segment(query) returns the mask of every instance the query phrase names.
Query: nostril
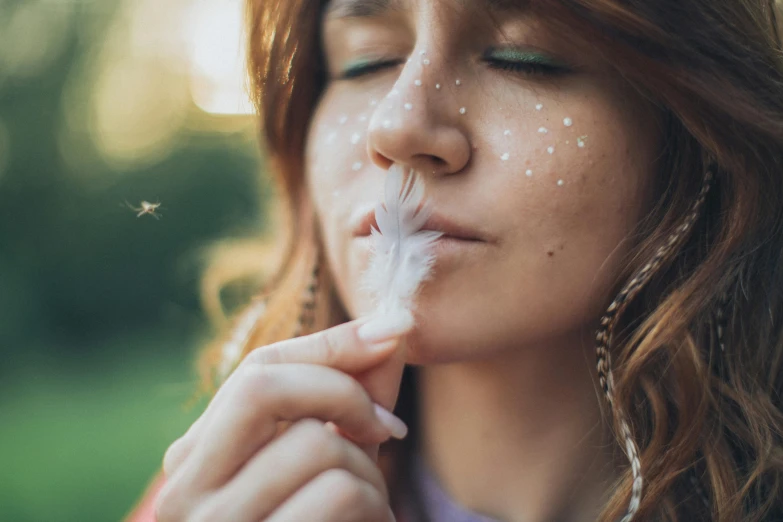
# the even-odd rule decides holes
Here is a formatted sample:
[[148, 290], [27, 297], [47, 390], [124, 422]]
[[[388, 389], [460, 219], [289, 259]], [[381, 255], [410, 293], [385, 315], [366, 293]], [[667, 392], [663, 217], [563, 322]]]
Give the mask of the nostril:
[[422, 171], [430, 171], [434, 174], [438, 172], [443, 172], [448, 171], [449, 163], [441, 157], [427, 154], [421, 154], [413, 157], [411, 162], [414, 167], [418, 166]]

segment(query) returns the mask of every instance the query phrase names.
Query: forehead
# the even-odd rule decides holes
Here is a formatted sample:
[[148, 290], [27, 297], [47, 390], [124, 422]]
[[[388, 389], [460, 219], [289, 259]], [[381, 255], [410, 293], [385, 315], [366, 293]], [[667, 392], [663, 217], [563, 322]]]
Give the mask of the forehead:
[[495, 12], [500, 12], [513, 10], [518, 11], [525, 10], [529, 5], [530, 0], [327, 0], [325, 7], [325, 15], [329, 18], [361, 18], [381, 16], [393, 11], [401, 11], [412, 8], [416, 4], [438, 1], [446, 1], [459, 7], [467, 7], [475, 9], [483, 9]]

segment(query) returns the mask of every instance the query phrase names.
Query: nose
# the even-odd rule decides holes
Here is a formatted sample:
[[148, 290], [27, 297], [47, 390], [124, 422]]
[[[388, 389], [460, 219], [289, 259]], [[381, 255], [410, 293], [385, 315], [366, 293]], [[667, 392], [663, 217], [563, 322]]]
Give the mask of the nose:
[[446, 175], [459, 172], [468, 164], [471, 154], [471, 145], [465, 130], [467, 118], [460, 110], [453, 91], [445, 85], [436, 82], [435, 74], [427, 74], [438, 69], [435, 64], [424, 67], [412, 59], [404, 68], [389, 94], [373, 113], [368, 134], [368, 154], [375, 165], [387, 170], [394, 162], [427, 174]]

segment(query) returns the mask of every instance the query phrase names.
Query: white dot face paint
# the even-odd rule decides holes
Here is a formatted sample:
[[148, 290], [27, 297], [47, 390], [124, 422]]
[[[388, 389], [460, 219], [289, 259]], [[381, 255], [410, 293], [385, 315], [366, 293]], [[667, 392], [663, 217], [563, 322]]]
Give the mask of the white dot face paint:
[[351, 137], [351, 143], [355, 145], [358, 144], [361, 139], [361, 135], [358, 133], [353, 133]]
[[[449, 10], [446, 16], [432, 16], [434, 9], [420, 9], [419, 2], [404, 2], [406, 17], [387, 17], [383, 35], [370, 34], [366, 44], [387, 46], [402, 66], [391, 66], [366, 77], [327, 82], [308, 126], [307, 153], [302, 155], [308, 184], [327, 248], [330, 272], [340, 284], [340, 297], [350, 318], [373, 313], [374, 309], [358, 284], [368, 262], [369, 241], [355, 241], [348, 216], [362, 212], [383, 194], [384, 176], [380, 151], [402, 161], [422, 153], [441, 154], [451, 169], [448, 187], [427, 186], [427, 194], [446, 206], [470, 198], [470, 206], [449, 207], [468, 223], [494, 232], [497, 240], [487, 252], [455, 257], [435, 270], [430, 291], [421, 293], [421, 339], [410, 363], [425, 364], [488, 356], [478, 349], [533, 344], [561, 328], [578, 327], [600, 307], [600, 295], [609, 294], [628, 242], [624, 239], [643, 216], [649, 200], [647, 170], [655, 181], [654, 160], [659, 153], [659, 129], [650, 129], [648, 101], [634, 106], [635, 94], [621, 79], [607, 79], [615, 73], [598, 59], [594, 74], [576, 73], [570, 79], [518, 81], [476, 63], [476, 53], [501, 37], [492, 23], [473, 24], [488, 33], [471, 35], [467, 44], [456, 41], [458, 29], [471, 26], [472, 19], [457, 20], [466, 9]], [[322, 48], [334, 65], [361, 60], [367, 49], [356, 49], [354, 39], [337, 25], [325, 33], [331, 44]], [[533, 20], [509, 26], [516, 41], [549, 44], [558, 37]], [[503, 316], [489, 326], [476, 319], [479, 309], [473, 299]], [[593, 71], [592, 57], [573, 49], [587, 70]], [[425, 178], [442, 172], [444, 165], [421, 169]], [[436, 50], [419, 57], [425, 42]], [[334, 188], [342, 190], [340, 200], [330, 197]], [[337, 123], [342, 113], [350, 117], [342, 127]], [[325, 143], [330, 131], [337, 131], [333, 143]], [[351, 145], [352, 134], [361, 134], [359, 144]], [[546, 256], [549, 250], [555, 251], [553, 264]], [[588, 135], [579, 149], [577, 137]], [[369, 106], [370, 98], [377, 98], [377, 107]], [[564, 126], [565, 118], [572, 118], [573, 126]], [[372, 31], [372, 21], [360, 22]], [[356, 119], [364, 112], [366, 124]], [[396, 87], [398, 96], [387, 97]], [[550, 324], [549, 315], [559, 318]]]
[[376, 99], [372, 99], [370, 102], [370, 106], [377, 106], [378, 103]]
[[422, 84], [421, 80], [418, 79], [414, 81], [414, 85], [419, 86], [423, 85]]
[[573, 124], [572, 118], [566, 117], [563, 121], [564, 126], [569, 127], [571, 127]]
[[538, 129], [538, 133], [543, 134], [549, 133], [548, 132], [548, 131], [545, 127], [541, 127]]
[[358, 121], [362, 122], [366, 122], [367, 120], [367, 116], [363, 114], [358, 117]]
[[410, 103], [405, 103], [404, 106], [405, 109], [409, 111], [411, 111], [413, 107], [414, 106]]
[[333, 131], [329, 133], [326, 138], [327, 143], [333, 143], [336, 138], [336, 132]]
[[547, 151], [550, 155], [554, 153], [555, 149], [555, 147], [553, 146], [551, 146], [547, 148]]
[[557, 185], [562, 187], [564, 184], [564, 180], [560, 179], [559, 181], [558, 179]]
[[581, 136], [577, 138], [577, 146], [580, 148], [584, 148], [585, 146], [585, 139], [587, 138], [586, 134], [585, 136]]
[[425, 65], [429, 65], [430, 64], [430, 60], [428, 59], [424, 59], [422, 63]]
[[399, 93], [400, 92], [396, 89], [394, 89], [390, 91], [389, 95], [392, 96], [397, 96]]
[[466, 109], [465, 107], [461, 107], [459, 110], [459, 113], [463, 115], [466, 114]]
[[442, 89], [441, 88], [441, 84], [437, 83], [435, 87], [438, 90]]
[[455, 82], [457, 86], [460, 86], [462, 82], [460, 81], [462, 80], [457, 79]]
[[348, 116], [346, 115], [342, 115], [339, 119], [339, 124], [343, 125], [344, 124], [348, 121]]

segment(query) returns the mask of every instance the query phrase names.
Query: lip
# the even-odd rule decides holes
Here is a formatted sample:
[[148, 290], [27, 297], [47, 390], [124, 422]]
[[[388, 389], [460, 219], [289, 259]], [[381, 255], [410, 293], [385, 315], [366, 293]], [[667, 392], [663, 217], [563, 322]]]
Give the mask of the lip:
[[[442, 232], [444, 237], [466, 241], [488, 242], [489, 238], [481, 232], [452, 218], [446, 216], [437, 212], [432, 213], [421, 229]], [[378, 228], [375, 216], [374, 206], [373, 209], [357, 215], [353, 222], [354, 226], [352, 228], [354, 237], [366, 237], [371, 235], [371, 228]]]

